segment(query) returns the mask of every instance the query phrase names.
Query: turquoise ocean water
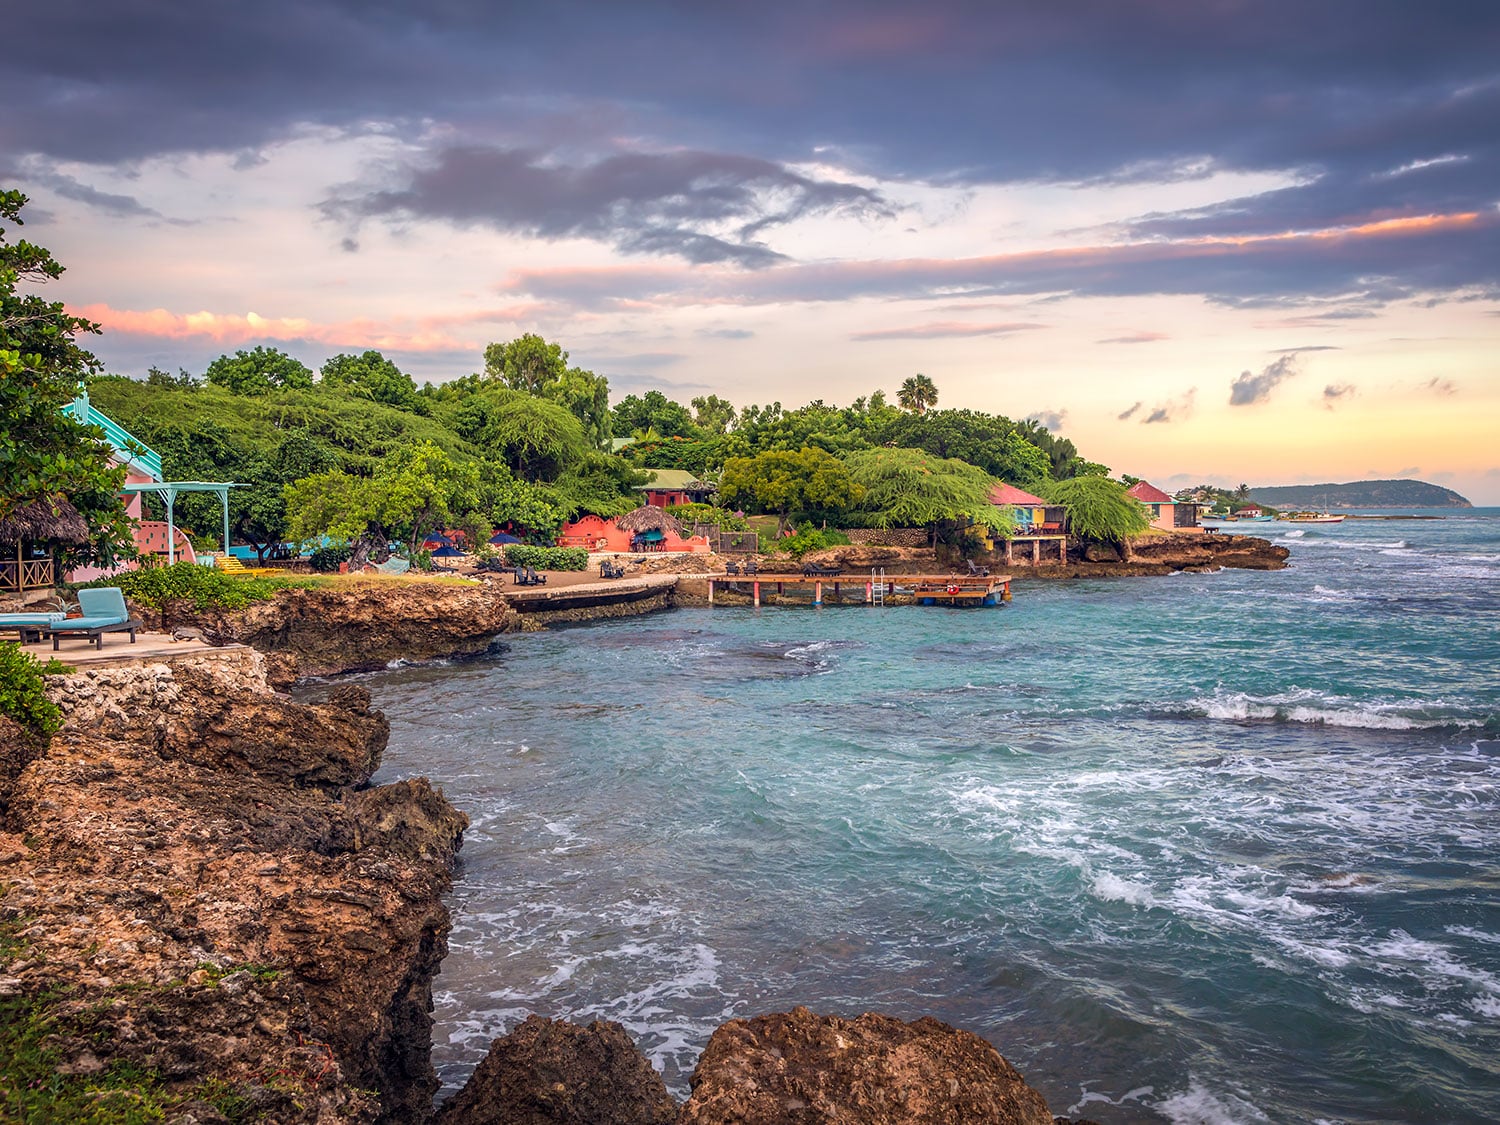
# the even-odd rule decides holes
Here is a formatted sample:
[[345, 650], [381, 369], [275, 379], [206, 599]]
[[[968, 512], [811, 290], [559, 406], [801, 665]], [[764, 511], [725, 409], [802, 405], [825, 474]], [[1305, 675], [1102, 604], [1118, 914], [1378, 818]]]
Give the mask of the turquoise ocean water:
[[932, 1015], [990, 1038], [1059, 1111], [1110, 1122], [1480, 1122], [1500, 1113], [1500, 511], [1474, 509], [1431, 520], [1270, 529], [1293, 553], [1288, 571], [1022, 584], [1005, 609], [696, 609], [513, 638], [504, 657], [466, 664], [400, 668], [363, 678], [394, 724], [381, 780], [424, 773], [473, 817], [453, 897], [452, 951], [437, 982], [436, 1062], [447, 1084], [460, 1084], [489, 1044], [529, 1013], [624, 1023], [680, 1095], [708, 1033], [724, 1019], [805, 1004], [820, 1012]]

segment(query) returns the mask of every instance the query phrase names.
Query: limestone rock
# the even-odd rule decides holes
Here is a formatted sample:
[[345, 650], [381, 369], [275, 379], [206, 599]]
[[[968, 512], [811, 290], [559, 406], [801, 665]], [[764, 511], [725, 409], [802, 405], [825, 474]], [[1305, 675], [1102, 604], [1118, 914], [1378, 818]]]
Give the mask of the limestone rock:
[[791, 1012], [730, 1021], [715, 1031], [691, 1079], [692, 1095], [679, 1116], [678, 1125], [994, 1125], [1054, 1125], [1044, 1100], [984, 1039], [927, 1017], [910, 1023], [870, 1012], [854, 1020], [817, 1015], [800, 1006]]
[[672, 1125], [678, 1110], [660, 1077], [618, 1024], [599, 1020], [586, 1027], [532, 1015], [510, 1034], [497, 1040], [463, 1089], [440, 1108], [437, 1125]]

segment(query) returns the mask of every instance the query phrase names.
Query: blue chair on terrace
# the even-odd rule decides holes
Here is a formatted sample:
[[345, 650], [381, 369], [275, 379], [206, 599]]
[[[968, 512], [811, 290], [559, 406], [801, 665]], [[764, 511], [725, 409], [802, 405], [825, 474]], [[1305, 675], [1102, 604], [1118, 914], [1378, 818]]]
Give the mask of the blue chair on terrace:
[[144, 628], [139, 620], [131, 617], [120, 588], [86, 588], [78, 590], [78, 601], [83, 617], [66, 619], [48, 626], [47, 631], [52, 636], [54, 652], [58, 650], [60, 637], [79, 635], [93, 639], [96, 649], [102, 649], [102, 635], [107, 632], [129, 631], [131, 644], [136, 643], [136, 630]]
[[0, 632], [16, 631], [21, 644], [35, 643], [50, 630], [52, 626], [65, 620], [65, 613], [23, 613], [0, 614]]

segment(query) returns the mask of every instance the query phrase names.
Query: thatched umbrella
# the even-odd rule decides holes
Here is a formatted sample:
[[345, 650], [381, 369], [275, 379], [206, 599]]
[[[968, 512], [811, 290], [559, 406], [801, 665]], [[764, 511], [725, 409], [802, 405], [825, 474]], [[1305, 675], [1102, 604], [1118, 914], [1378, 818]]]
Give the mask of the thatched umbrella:
[[67, 500], [59, 496], [49, 500], [39, 499], [14, 510], [0, 522], [0, 544], [43, 543], [79, 544], [88, 541], [89, 530], [85, 520]]
[[643, 506], [621, 515], [615, 520], [616, 526], [622, 530], [635, 534], [651, 531], [670, 532], [683, 539], [686, 534], [681, 523], [662, 509], [652, 506]]

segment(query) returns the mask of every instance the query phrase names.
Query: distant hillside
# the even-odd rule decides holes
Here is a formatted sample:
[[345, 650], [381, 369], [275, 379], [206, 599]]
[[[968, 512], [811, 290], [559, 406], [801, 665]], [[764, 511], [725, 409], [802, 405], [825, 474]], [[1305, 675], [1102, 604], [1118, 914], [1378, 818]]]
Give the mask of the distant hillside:
[[1291, 507], [1312, 509], [1371, 508], [1414, 508], [1473, 507], [1469, 500], [1452, 490], [1421, 481], [1402, 479], [1303, 485], [1256, 487], [1250, 491], [1254, 500], [1272, 507]]

